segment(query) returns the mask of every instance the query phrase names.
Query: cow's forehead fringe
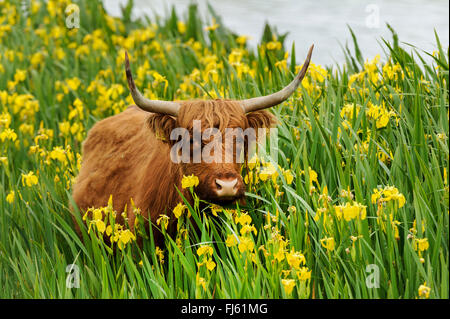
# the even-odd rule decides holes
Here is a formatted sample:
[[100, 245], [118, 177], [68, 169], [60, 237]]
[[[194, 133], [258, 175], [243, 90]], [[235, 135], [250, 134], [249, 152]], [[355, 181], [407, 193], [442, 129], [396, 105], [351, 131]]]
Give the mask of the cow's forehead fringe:
[[202, 129], [210, 127], [214, 127], [223, 132], [227, 128], [232, 128], [237, 127], [246, 128], [248, 123], [247, 122], [245, 114], [239, 102], [230, 100], [196, 100], [192, 101], [183, 101], [177, 119], [179, 125], [189, 130], [192, 130], [194, 120], [201, 120]]

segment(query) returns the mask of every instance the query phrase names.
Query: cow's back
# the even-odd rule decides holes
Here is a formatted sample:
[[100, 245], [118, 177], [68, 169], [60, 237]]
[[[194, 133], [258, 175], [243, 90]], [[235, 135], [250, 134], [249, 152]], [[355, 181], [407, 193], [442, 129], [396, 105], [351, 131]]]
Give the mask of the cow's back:
[[81, 212], [91, 207], [102, 207], [107, 205], [109, 197], [113, 196], [114, 209], [120, 213], [130, 201], [130, 199], [139, 196], [139, 182], [145, 175], [145, 170], [148, 162], [157, 150], [158, 142], [154, 136], [147, 127], [146, 120], [149, 114], [135, 107], [131, 107], [121, 113], [98, 122], [90, 130], [86, 139], [83, 144], [82, 159], [82, 165], [73, 190], [73, 198]]

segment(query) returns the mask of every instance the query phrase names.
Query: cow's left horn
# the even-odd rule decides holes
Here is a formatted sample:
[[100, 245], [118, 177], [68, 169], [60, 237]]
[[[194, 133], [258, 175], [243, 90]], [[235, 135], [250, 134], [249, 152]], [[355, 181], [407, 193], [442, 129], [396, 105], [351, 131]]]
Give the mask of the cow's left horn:
[[145, 111], [169, 115], [173, 116], [177, 116], [179, 110], [181, 105], [179, 103], [168, 101], [151, 100], [146, 98], [140, 93], [135, 84], [131, 73], [128, 55], [125, 51], [125, 67], [128, 84], [133, 99], [137, 106]]
[[281, 103], [291, 96], [300, 84], [302, 80], [306, 74], [310, 61], [314, 46], [313, 44], [310, 48], [306, 59], [301, 70], [291, 83], [281, 90], [277, 92], [270, 95], [248, 99], [241, 101], [241, 105], [246, 113], [254, 111], [260, 110], [271, 107], [277, 105]]

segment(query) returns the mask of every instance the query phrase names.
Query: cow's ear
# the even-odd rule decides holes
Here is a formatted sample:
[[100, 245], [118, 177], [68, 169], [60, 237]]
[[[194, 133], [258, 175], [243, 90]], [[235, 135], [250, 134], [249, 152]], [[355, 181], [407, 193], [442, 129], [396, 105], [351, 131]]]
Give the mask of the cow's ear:
[[149, 116], [147, 124], [152, 131], [153, 131], [157, 138], [167, 143], [171, 143], [170, 139], [170, 135], [172, 131], [176, 126], [176, 120], [172, 116], [159, 114], [153, 114]]
[[248, 120], [249, 126], [255, 129], [260, 128], [270, 128], [276, 126], [277, 122], [278, 122], [276, 117], [273, 114], [266, 110], [262, 110], [258, 111], [252, 112], [246, 115]]

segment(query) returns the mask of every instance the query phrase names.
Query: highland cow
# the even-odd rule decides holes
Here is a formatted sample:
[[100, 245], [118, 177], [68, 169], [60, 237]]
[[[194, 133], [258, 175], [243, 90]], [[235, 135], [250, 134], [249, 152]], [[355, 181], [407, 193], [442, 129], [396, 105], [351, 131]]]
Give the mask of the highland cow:
[[[131, 198], [144, 217], [154, 223], [160, 214], [172, 215], [173, 208], [182, 201], [177, 189], [182, 192], [186, 199], [192, 200], [189, 192], [180, 186], [183, 175], [196, 175], [200, 184], [194, 189], [199, 198], [216, 203], [229, 203], [243, 198], [245, 193], [245, 185], [240, 174], [242, 163], [223, 161], [216, 157], [213, 161], [182, 161], [177, 163], [170, 157], [171, 149], [177, 141], [171, 140], [171, 132], [177, 128], [183, 128], [192, 136], [195, 120], [200, 121], [202, 133], [209, 128], [214, 128], [226, 136], [226, 128], [269, 128], [276, 124], [276, 117], [265, 109], [279, 104], [286, 100], [297, 88], [306, 74], [312, 53], [313, 45], [301, 70], [291, 83], [279, 92], [270, 95], [243, 100], [229, 100], [157, 101], [144, 98], [136, 87], [130, 69], [128, 55], [125, 53], [125, 65], [128, 84], [135, 104], [120, 114], [104, 119], [93, 126], [83, 144], [81, 169], [73, 189], [73, 198], [80, 211], [105, 206], [112, 194], [114, 209], [120, 213], [127, 207], [128, 224], [133, 228], [135, 217], [130, 204]], [[219, 145], [223, 149], [222, 156], [232, 153], [234, 160], [239, 154], [239, 147], [228, 148]], [[201, 147], [191, 140], [191, 149]], [[117, 222], [123, 223], [121, 214], [117, 214]]]

